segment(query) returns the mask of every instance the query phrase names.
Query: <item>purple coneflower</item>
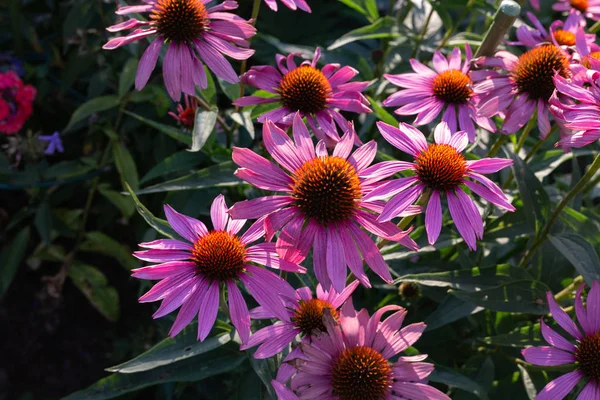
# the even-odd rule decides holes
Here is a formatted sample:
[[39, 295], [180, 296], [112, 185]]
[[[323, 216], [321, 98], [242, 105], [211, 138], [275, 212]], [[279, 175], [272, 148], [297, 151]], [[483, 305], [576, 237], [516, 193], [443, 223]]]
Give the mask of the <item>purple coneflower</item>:
[[173, 100], [178, 101], [182, 92], [195, 96], [195, 85], [203, 89], [207, 87], [207, 78], [202, 62], [206, 64], [217, 76], [231, 83], [237, 83], [239, 79], [237, 74], [223, 55], [239, 60], [248, 59], [255, 51], [247, 48], [249, 44], [247, 39], [255, 35], [256, 30], [249, 22], [227, 11], [235, 9], [239, 6], [235, 1], [227, 0], [220, 4], [207, 8], [206, 4], [212, 0], [145, 0], [143, 5], [121, 7], [115, 12], [119, 15], [138, 13], [150, 13], [148, 21], [131, 18], [126, 21], [107, 28], [110, 33], [137, 28], [127, 36], [113, 38], [102, 47], [111, 50], [153, 35], [155, 38], [145, 51], [140, 61], [135, 81], [136, 90], [140, 90], [146, 85], [155, 66], [164, 43], [168, 45], [163, 64], [163, 73], [166, 89]]
[[[423, 322], [412, 324], [400, 329], [407, 312], [403, 307], [393, 305], [382, 307], [371, 317], [365, 309], [357, 313], [353, 308], [352, 304], [349, 300], [342, 309], [338, 319], [332, 312], [326, 312], [323, 321], [327, 333], [312, 338], [311, 342], [302, 342], [299, 347], [302, 353], [292, 362], [297, 368], [271, 382], [281, 400], [352, 400], [357, 399], [370, 400], [417, 399], [440, 400], [449, 400], [449, 397], [427, 383], [427, 378], [434, 369], [433, 364], [423, 362], [428, 355], [401, 356], [395, 361], [390, 360], [415, 343], [420, 337], [426, 326]], [[385, 312], [394, 312], [381, 323], [381, 318]]]
[[378, 220], [387, 221], [404, 213], [407, 208], [412, 205], [423, 192], [431, 191], [425, 215], [425, 226], [430, 245], [436, 242], [442, 226], [441, 196], [445, 195], [450, 213], [458, 230], [471, 250], [476, 249], [476, 239], [483, 237], [483, 224], [481, 216], [473, 201], [462, 188], [463, 184], [474, 193], [501, 208], [510, 211], [516, 210], [508, 201], [501, 189], [493, 182], [481, 174], [494, 173], [513, 164], [511, 159], [487, 158], [468, 162], [461, 153], [468, 144], [467, 134], [463, 130], [452, 134], [445, 122], [438, 124], [434, 131], [435, 144], [428, 144], [424, 135], [418, 130], [409, 125], [402, 123], [397, 128], [379, 121], [377, 125], [384, 138], [395, 147], [414, 157], [414, 163], [406, 162], [403, 169], [413, 171], [416, 175], [393, 180], [380, 186], [367, 194], [363, 200], [366, 202], [393, 197], [384, 207]]
[[[229, 211], [232, 218], [257, 218], [267, 215], [265, 219], [266, 236], [268, 241], [277, 231], [282, 230], [277, 240], [277, 247], [290, 261], [301, 262], [312, 247], [315, 274], [321, 284], [327, 288], [332, 284], [336, 291], [341, 292], [345, 286], [346, 264], [361, 283], [370, 288], [369, 281], [364, 271], [360, 254], [375, 273], [387, 282], [392, 282], [391, 274], [377, 246], [361, 227], [387, 240], [395, 241], [413, 249], [417, 247], [408, 234], [411, 230], [401, 231], [395, 224], [377, 222], [377, 215], [383, 206], [380, 202], [366, 203], [362, 200], [364, 195], [380, 185], [380, 181], [405, 168], [405, 162], [383, 162], [369, 167], [376, 155], [377, 144], [373, 141], [365, 144], [353, 152], [353, 128], [345, 133], [330, 156], [323, 141], [318, 142], [316, 149], [300, 115], [296, 114], [293, 129], [294, 142], [271, 121], [267, 120], [263, 127], [263, 138], [266, 149], [271, 155], [287, 172], [282, 171], [279, 167], [248, 149], [234, 148], [232, 157], [234, 162], [241, 167], [234, 174], [260, 189], [283, 193], [279, 195], [267, 196], [236, 203]], [[406, 213], [417, 213], [421, 210], [413, 208]]]
[[575, 370], [565, 374], [547, 384], [541, 392], [537, 395], [536, 400], [561, 400], [566, 397], [580, 380], [584, 379], [587, 383], [576, 400], [591, 400], [600, 398], [600, 284], [595, 280], [588, 294], [586, 307], [584, 308], [581, 297], [584, 284], [579, 288], [575, 301], [575, 311], [581, 330], [563, 309], [559, 307], [551, 292], [547, 293], [548, 304], [553, 318], [561, 328], [575, 339], [574, 343], [560, 335], [544, 323], [543, 318], [540, 322], [542, 336], [551, 346], [530, 347], [521, 351], [525, 359], [530, 364], [545, 366], [555, 366], [576, 363]]
[[[295, 10], [300, 9], [309, 13], [311, 13], [311, 10], [305, 0], [279, 0], [283, 4], [291, 10]], [[278, 11], [278, 8], [276, 0], [265, 0], [265, 2], [269, 8], [270, 8], [274, 11]]]
[[[313, 297], [310, 288], [304, 287], [296, 290], [296, 296], [291, 299], [283, 299], [288, 310], [288, 318], [280, 322], [261, 329], [253, 334], [245, 345], [241, 346], [241, 351], [260, 345], [253, 357], [260, 359], [271, 357], [284, 349], [297, 335], [302, 335], [303, 340], [311, 338], [313, 334], [318, 334], [326, 332], [323, 320], [324, 309], [329, 309], [334, 318], [338, 318], [338, 310], [352, 294], [360, 282], [355, 280], [339, 293], [332, 288], [328, 291], [324, 291], [320, 284], [316, 286], [317, 298]], [[250, 311], [251, 319], [271, 319], [276, 317], [262, 306]]]
[[[516, 31], [517, 41], [510, 44], [521, 45], [531, 48], [533, 48], [543, 43], [553, 44], [560, 47], [566, 48], [571, 47], [576, 45], [576, 34], [585, 27], [585, 21], [577, 12], [571, 12], [565, 22], [559, 20], [553, 21], [548, 30], [544, 27], [534, 14], [528, 12], [527, 16], [534, 28], [524, 25], [520, 26]], [[596, 36], [595, 34], [584, 34], [586, 42], [590, 44], [594, 43]]]
[[574, 11], [583, 16], [590, 19], [595, 20], [600, 20], [600, 0], [557, 0], [552, 7], [553, 10], [563, 12], [569, 12]]
[[280, 318], [287, 318], [288, 314], [279, 296], [294, 296], [293, 288], [277, 275], [254, 264], [291, 272], [305, 272], [299, 265], [280, 258], [273, 243], [250, 244], [264, 236], [264, 224], [262, 220], [256, 221], [243, 235], [238, 235], [246, 220], [230, 220], [223, 196], [219, 195], [214, 200], [211, 209], [213, 230], [209, 231], [202, 222], [178, 213], [166, 204], [164, 208], [167, 219], [172, 228], [185, 240], [162, 239], [139, 245], [150, 250], [134, 252], [137, 258], [145, 261], [162, 263], [133, 270], [132, 277], [161, 281], [140, 298], [139, 302], [163, 301], [153, 317], [159, 318], [182, 306], [169, 334], [173, 338], [198, 315], [198, 340], [203, 341], [209, 333], [217, 317], [220, 291], [227, 287], [230, 317], [243, 342], [248, 339], [250, 332], [250, 318], [247, 306], [237, 285], [240, 280], [258, 303]]
[[532, 48], [518, 57], [506, 51], [497, 52], [494, 57], [482, 57], [478, 62], [483, 66], [495, 68], [505, 71], [489, 70], [480, 70], [472, 73], [473, 80], [477, 82], [474, 87], [474, 92], [480, 95], [480, 105], [479, 112], [485, 116], [492, 116], [499, 113], [505, 114], [505, 118], [501, 129], [502, 133], [508, 134], [515, 133], [528, 122], [537, 109], [537, 115], [538, 127], [542, 138], [545, 138], [551, 129], [548, 109], [548, 102], [555, 88], [553, 79], [555, 74], [565, 77], [570, 77], [569, 59], [562, 49], [554, 45], [543, 45]]
[[475, 123], [490, 132], [495, 132], [495, 126], [489, 118], [479, 116], [477, 106], [477, 96], [472, 89], [472, 82], [469, 74], [472, 56], [470, 46], [465, 44], [466, 58], [463, 64], [461, 60], [461, 53], [460, 48], [456, 47], [448, 58], [444, 57], [440, 51], [435, 52], [432, 63], [435, 71], [424, 65], [415, 59], [410, 60], [411, 65], [414, 72], [395, 75], [385, 74], [385, 78], [392, 83], [405, 89], [396, 92], [390, 96], [382, 104], [389, 107], [402, 106], [394, 112], [399, 115], [417, 115], [414, 124], [423, 125], [430, 123], [442, 112], [442, 121], [446, 122], [452, 131], [457, 131], [459, 127], [468, 133], [469, 141], [473, 142], [476, 136]]
[[342, 132], [346, 132], [349, 122], [337, 110], [359, 113], [372, 113], [368, 101], [361, 92], [368, 86], [369, 82], [348, 82], [359, 73], [354, 68], [347, 66], [340, 68], [340, 64], [327, 64], [321, 70], [316, 67], [321, 54], [320, 48], [316, 48], [312, 62], [304, 61], [298, 66], [294, 59], [299, 54], [291, 54], [286, 57], [280, 55], [276, 56], [277, 68], [270, 66], [255, 66], [243, 75], [242, 79], [244, 83], [274, 94], [274, 97], [267, 98], [248, 96], [238, 99], [232, 103], [238, 106], [246, 106], [270, 103], [279, 103], [278, 107], [260, 116], [257, 120], [262, 123], [269, 120], [283, 127], [290, 127], [296, 113], [300, 112], [301, 116], [306, 118], [314, 133], [330, 147], [339, 141], [336, 123]]

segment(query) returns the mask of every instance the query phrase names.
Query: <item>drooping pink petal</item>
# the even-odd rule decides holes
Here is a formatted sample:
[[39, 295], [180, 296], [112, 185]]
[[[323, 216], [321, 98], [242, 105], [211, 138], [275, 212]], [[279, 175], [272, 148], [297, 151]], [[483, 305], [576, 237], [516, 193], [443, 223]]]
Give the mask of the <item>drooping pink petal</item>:
[[583, 373], [578, 370], [563, 375], [547, 384], [542, 391], [538, 393], [536, 400], [563, 400], [568, 394], [583, 377]]
[[199, 310], [198, 318], [199, 322], [198, 329], [198, 335], [197, 337], [200, 342], [204, 341], [210, 332], [213, 326], [217, 316], [219, 305], [219, 285], [218, 281], [213, 281], [205, 295]]
[[431, 194], [427, 207], [425, 217], [425, 226], [427, 234], [429, 244], [432, 245], [434, 244], [439, 236], [441, 230], [442, 224], [442, 213], [440, 197], [439, 191], [433, 190]]
[[228, 279], [227, 283], [229, 304], [229, 308], [231, 316], [231, 320], [233, 324], [240, 336], [242, 343], [247, 342], [250, 335], [250, 315], [247, 306], [239, 289], [234, 281]]

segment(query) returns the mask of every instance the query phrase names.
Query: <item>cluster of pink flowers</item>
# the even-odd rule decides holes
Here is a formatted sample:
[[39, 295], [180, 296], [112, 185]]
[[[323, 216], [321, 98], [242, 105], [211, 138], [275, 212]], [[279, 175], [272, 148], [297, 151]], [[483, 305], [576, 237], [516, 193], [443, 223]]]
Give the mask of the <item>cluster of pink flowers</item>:
[[[600, 18], [600, 7], [593, 1], [558, 1], [554, 10], [570, 12], [565, 22], [557, 21], [547, 29], [531, 14], [529, 18], [534, 28], [523, 25], [517, 32], [517, 44], [526, 48], [520, 56], [505, 51], [475, 60], [467, 43], [463, 53], [457, 46], [448, 57], [436, 50], [431, 68], [414, 59], [410, 60], [413, 72], [384, 76], [390, 83], [401, 88], [383, 102], [401, 116], [415, 116], [414, 125], [421, 126], [436, 122], [431, 143], [421, 131], [406, 123], [393, 126], [379, 121], [376, 127], [389, 144], [412, 157], [412, 161], [387, 161], [376, 163], [377, 142], [361, 143], [352, 123], [342, 113], [371, 113], [370, 103], [363, 94], [370, 82], [352, 81], [359, 71], [339, 64], [318, 65], [322, 52], [317, 48], [311, 61], [296, 62], [298, 54], [276, 55], [275, 65], [254, 66], [239, 78], [224, 56], [243, 61], [253, 54], [248, 41], [257, 33], [252, 23], [230, 12], [238, 3], [230, 0], [208, 7], [205, 0], [144, 0], [144, 5], [119, 7], [117, 14], [150, 13], [148, 22], [132, 18], [107, 29], [112, 33], [135, 28], [129, 35], [111, 39], [104, 47], [110, 50], [146, 37], [154, 38], [141, 58], [135, 84], [138, 90], [147, 84], [164, 44], [167, 48], [162, 68], [166, 90], [176, 102], [185, 93], [185, 105], [172, 114], [183, 126], [191, 127], [197, 104], [188, 98], [207, 85], [204, 63], [217, 77], [260, 89], [264, 94], [241, 97], [233, 103], [240, 107], [270, 104], [272, 108], [257, 119], [263, 126], [263, 144], [272, 161], [246, 148], [233, 148], [232, 159], [239, 167], [234, 174], [254, 187], [271, 193], [226, 207], [223, 196], [216, 197], [211, 208], [212, 229], [165, 206], [166, 219], [180, 237], [139, 244], [147, 250], [135, 252], [136, 258], [157, 264], [133, 270], [133, 277], [159, 281], [140, 301], [163, 301], [154, 315], [156, 319], [180, 308], [169, 335], [175, 336], [198, 315], [198, 341], [208, 337], [221, 306], [240, 335], [243, 350], [258, 346], [255, 358], [272, 357], [292, 345], [272, 385], [281, 399], [448, 399], [446, 395], [426, 383], [434, 365], [423, 362], [427, 355], [394, 357], [417, 341], [426, 326], [420, 322], [400, 329], [407, 310], [397, 306], [383, 307], [370, 317], [366, 310], [355, 311], [350, 298], [358, 286], [372, 287], [365, 264], [386, 283], [394, 281], [379, 248], [388, 240], [417, 251], [418, 245], [410, 236], [413, 227], [402, 229], [390, 220], [423, 214], [428, 244], [435, 244], [443, 227], [442, 206], [446, 202], [453, 223], [469, 248], [475, 250], [484, 233], [482, 214], [471, 194], [475, 194], [504, 211], [516, 210], [501, 188], [486, 176], [511, 166], [511, 159], [466, 157], [462, 153], [478, 136], [478, 127], [491, 133], [512, 134], [519, 130], [536, 114], [542, 139], [550, 133], [552, 114], [563, 136], [559, 143], [564, 148], [584, 146], [600, 138], [600, 61], [594, 45], [595, 35], [585, 34], [585, 18]], [[551, 363], [577, 360], [587, 339], [597, 345], [600, 289], [595, 285], [590, 293], [587, 317], [578, 303], [578, 317], [587, 336], [583, 336], [548, 297], [556, 321], [580, 342], [578, 347], [566, 342], [542, 323], [543, 336], [557, 349], [527, 349], [524, 353], [529, 362]], [[559, 392], [550, 385], [540, 394], [539, 399], [563, 398], [582, 377], [591, 375], [583, 368], [565, 377]], [[318, 279], [315, 298], [308, 287], [294, 289], [278, 272], [311, 273]], [[277, 319], [273, 324], [252, 333], [250, 319]], [[280, 0], [291, 9], [311, 10], [304, 0]], [[240, 283], [260, 306], [249, 311], [240, 287]], [[588, 399], [598, 394], [597, 377], [584, 390]], [[312, 252], [312, 270], [302, 265]], [[276, 0], [264, 0], [271, 9], [277, 10]], [[241, 234], [248, 219], [255, 221]], [[499, 129], [493, 119], [502, 118]], [[382, 322], [383, 313], [393, 313]]]

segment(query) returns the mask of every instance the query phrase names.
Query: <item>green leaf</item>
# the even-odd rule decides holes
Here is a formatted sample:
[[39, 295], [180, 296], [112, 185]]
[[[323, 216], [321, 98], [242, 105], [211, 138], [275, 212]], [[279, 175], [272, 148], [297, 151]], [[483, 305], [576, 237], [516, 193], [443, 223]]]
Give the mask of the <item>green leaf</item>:
[[251, 138], [254, 139], [255, 137], [255, 130], [253, 122], [250, 111], [244, 111], [242, 112], [235, 112], [230, 115], [231, 119], [241, 126], [245, 128], [248, 132]]
[[192, 145], [191, 152], [196, 152], [202, 149], [215, 127], [219, 110], [215, 108], [209, 111], [205, 111], [198, 108], [195, 115], [195, 121], [192, 136]]
[[353, 0], [339, 0], [340, 2], [353, 9], [366, 16], [367, 12], [363, 6], [362, 7], [361, 1]]
[[368, 96], [367, 97], [373, 108], [374, 112], [378, 119], [382, 120], [384, 122], [393, 126], [398, 126], [398, 121], [394, 117], [394, 116], [384, 109], [380, 103], [372, 98]]
[[3, 297], [9, 287], [25, 256], [30, 236], [30, 227], [26, 227], [15, 235], [14, 238], [10, 243], [3, 247], [0, 253], [0, 299]]
[[519, 368], [521, 374], [521, 378], [526, 392], [530, 400], [534, 400], [537, 396], [538, 392], [528, 371], [522, 366], [518, 364], [517, 363], [517, 367]]
[[117, 207], [125, 218], [130, 218], [135, 211], [135, 205], [131, 198], [124, 196], [120, 193], [116, 191], [112, 190], [108, 184], [100, 185], [98, 189], [101, 195], [111, 202], [115, 207]]
[[46, 245], [50, 243], [51, 238], [52, 220], [51, 210], [48, 202], [44, 201], [38, 206], [36, 213], [34, 223], [43, 241]]
[[400, 34], [392, 32], [395, 22], [394, 18], [387, 16], [375, 21], [370, 25], [355, 29], [345, 34], [336, 40], [328, 48], [330, 51], [356, 41], [369, 39], [396, 38]]
[[232, 101], [236, 100], [240, 95], [240, 89], [239, 84], [236, 84], [230, 83], [224, 80], [217, 76], [216, 78], [219, 85], [225, 95]]
[[166, 158], [158, 164], [153, 167], [141, 180], [140, 183], [145, 183], [155, 178], [176, 172], [184, 171], [188, 171], [195, 167], [206, 159], [203, 153], [183, 151], [181, 151]]
[[369, 20], [372, 21], [377, 20], [379, 17], [379, 13], [377, 8], [377, 4], [376, 0], [363, 0], [365, 7], [369, 17]]
[[548, 237], [551, 242], [562, 255], [574, 266], [577, 271], [585, 280], [591, 286], [596, 281], [600, 281], [600, 262], [595, 249], [586, 239], [574, 233], [562, 233], [557, 235], [549, 235]]
[[90, 100], [78, 107], [72, 115], [70, 121], [62, 132], [66, 132], [73, 128], [74, 125], [95, 113], [97, 113], [111, 109], [118, 106], [120, 102], [119, 96], [109, 95], [111, 96], [101, 96]]
[[545, 301], [546, 292], [550, 290], [544, 283], [537, 281], [525, 280], [508, 283], [495, 288], [482, 290], [475, 292], [449, 291], [460, 299], [464, 300], [493, 311], [497, 311], [521, 313], [527, 313], [541, 315], [548, 313], [548, 308]]
[[86, 233], [85, 241], [82, 244], [80, 249], [83, 251], [103, 254], [113, 258], [119, 262], [125, 269], [129, 271], [139, 266], [136, 259], [132, 256], [130, 251], [124, 247], [118, 242], [110, 237], [99, 231], [95, 231]]
[[138, 66], [138, 58], [130, 58], [125, 64], [122, 71], [120, 75], [119, 84], [119, 89], [118, 93], [121, 98], [124, 95], [129, 92], [134, 83], [135, 78]]
[[149, 370], [177, 362], [203, 354], [224, 345], [232, 340], [232, 333], [224, 333], [209, 338], [202, 342], [197, 341], [197, 334], [198, 324], [194, 323], [189, 325], [179, 334], [174, 338], [167, 338], [157, 344], [147, 351], [126, 362], [106, 369], [108, 372], [131, 373], [136, 373]]
[[196, 86], [196, 92], [209, 104], [216, 104], [217, 98], [216, 87], [211, 73], [207, 66], [204, 67], [207, 80], [207, 89], [201, 90]]
[[171, 364], [146, 371], [132, 374], [126, 374], [116, 373], [100, 380], [86, 389], [73, 393], [62, 400], [102, 400], [117, 397], [149, 386], [173, 382], [197, 382], [212, 376], [227, 372], [235, 369], [246, 360], [246, 356], [239, 353], [223, 352], [219, 349], [205, 354], [201, 357], [195, 357]]
[[125, 146], [118, 141], [112, 141], [112, 152], [116, 167], [121, 177], [124, 188], [126, 183], [136, 191], [139, 187], [139, 179], [135, 162], [131, 154]]
[[179, 235], [171, 228], [167, 221], [157, 218], [141, 203], [136, 195], [129, 185], [126, 185], [126, 188], [133, 199], [135, 203], [138, 212], [150, 226], [158, 232], [167, 237], [174, 239], [178, 239]]
[[238, 185], [242, 183], [238, 178], [232, 175], [236, 168], [232, 162], [225, 162], [198, 171], [192, 174], [142, 189], [136, 192], [136, 194], [145, 194], [169, 191], [190, 190], [195, 190], [213, 187], [222, 187]]
[[507, 264], [497, 265], [499, 266], [456, 270], [440, 272], [404, 275], [394, 281], [395, 284], [405, 281], [417, 282], [426, 286], [447, 287], [470, 292], [480, 290], [493, 288], [503, 284], [521, 280], [531, 280], [534, 278], [522, 268], [518, 268]]
[[540, 225], [548, 216], [550, 212], [550, 201], [547, 193], [541, 183], [523, 160], [517, 155], [512, 152], [505, 150], [513, 161], [513, 172], [518, 186], [519, 194], [523, 202], [523, 208], [526, 219], [531, 228], [537, 232]]
[[531, 323], [525, 326], [517, 328], [509, 333], [479, 338], [477, 340], [492, 346], [499, 346], [517, 348], [521, 349], [527, 346], [538, 346], [543, 345], [544, 341], [541, 335], [540, 326], [540, 322], [536, 323]]
[[427, 326], [426, 331], [431, 331], [483, 310], [483, 308], [458, 298], [452, 295], [447, 295], [437, 309], [426, 318], [424, 322]]
[[482, 400], [488, 400], [489, 398], [484, 387], [467, 377], [453, 369], [439, 365], [436, 365], [434, 370], [428, 378], [431, 381], [444, 384], [449, 386], [458, 388], [473, 394]]
[[114, 287], [109, 286], [107, 278], [96, 267], [79, 263], [73, 263], [68, 271], [68, 275], [73, 282], [92, 304], [104, 317], [113, 322], [119, 320], [119, 298], [118, 293]]
[[132, 117], [149, 126], [154, 128], [178, 141], [191, 146], [192, 144], [192, 138], [190, 134], [185, 133], [178, 129], [174, 127], [157, 122], [146, 118], [134, 113], [128, 111], [124, 111], [124, 113]]

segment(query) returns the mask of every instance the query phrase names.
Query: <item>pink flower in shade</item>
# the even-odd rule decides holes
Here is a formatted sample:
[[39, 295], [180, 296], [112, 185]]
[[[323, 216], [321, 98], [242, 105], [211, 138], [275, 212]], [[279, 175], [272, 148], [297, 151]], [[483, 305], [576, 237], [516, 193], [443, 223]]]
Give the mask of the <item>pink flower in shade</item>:
[[199, 105], [197, 100], [195, 97], [184, 94], [184, 102], [182, 105], [181, 103], [177, 104], [176, 112], [169, 112], [168, 114], [175, 119], [184, 127], [188, 129], [192, 129], [194, 127], [196, 110], [197, 110]]
[[[561, 20], [555, 20], [547, 30], [533, 13], [528, 12], [527, 16], [534, 28], [525, 25], [521, 25], [516, 31], [517, 41], [510, 44], [521, 45], [531, 48], [533, 48], [543, 43], [551, 44], [565, 48], [576, 46], [576, 35], [578, 31], [582, 31], [586, 24], [585, 20], [577, 13], [572, 11], [564, 22]], [[584, 34], [585, 41], [590, 44], [594, 43], [596, 38], [596, 34]]]
[[121, 7], [115, 12], [119, 15], [138, 13], [149, 13], [151, 18], [147, 21], [131, 18], [126, 21], [107, 28], [110, 33], [137, 28], [128, 35], [112, 39], [102, 47], [111, 50], [147, 37], [155, 37], [144, 53], [139, 64], [135, 81], [136, 90], [140, 90], [146, 85], [155, 66], [164, 43], [168, 45], [163, 64], [163, 74], [166, 88], [169, 94], [177, 102], [183, 92], [194, 96], [196, 85], [203, 89], [207, 87], [207, 78], [202, 62], [206, 64], [217, 76], [231, 83], [237, 83], [239, 79], [237, 74], [223, 55], [239, 60], [248, 59], [255, 51], [247, 48], [249, 44], [247, 39], [255, 35], [256, 30], [249, 22], [227, 11], [235, 9], [239, 6], [235, 1], [227, 0], [220, 4], [207, 8], [206, 4], [212, 0], [145, 0], [143, 5]]
[[359, 72], [348, 65], [341, 68], [339, 64], [327, 64], [320, 70], [316, 66], [321, 54], [320, 48], [316, 48], [312, 62], [304, 61], [299, 67], [293, 59], [299, 54], [291, 54], [286, 57], [280, 55], [276, 56], [277, 68], [270, 66], [255, 66], [243, 75], [242, 81], [247, 84], [274, 94], [274, 97], [266, 98], [251, 96], [242, 97], [232, 103], [237, 106], [246, 106], [270, 103], [278, 103], [278, 107], [260, 116], [257, 120], [262, 123], [269, 120], [282, 127], [290, 127], [296, 113], [300, 111], [301, 117], [306, 117], [315, 135], [330, 147], [339, 141], [336, 124], [346, 133], [349, 123], [337, 110], [359, 113], [372, 113], [368, 101], [361, 92], [368, 86], [369, 82], [348, 82]]
[[[434, 400], [449, 400], [449, 397], [427, 383], [427, 378], [434, 369], [433, 364], [423, 362], [428, 355], [402, 356], [392, 361], [397, 355], [411, 346], [420, 338], [426, 326], [423, 322], [412, 324], [400, 329], [407, 312], [404, 308], [394, 305], [382, 307], [370, 318], [366, 308], [357, 313], [353, 308], [350, 300], [342, 308], [338, 323], [331, 313], [326, 312], [323, 321], [328, 333], [313, 338], [311, 342], [304, 342], [299, 345], [301, 352], [295, 360], [286, 360], [295, 364], [295, 369], [286, 368], [286, 374], [278, 374], [278, 379], [271, 382], [280, 400], [348, 400], [352, 399], [379, 400], [411, 399]], [[394, 312], [382, 322], [380, 320], [385, 312]]]
[[424, 125], [429, 123], [442, 113], [442, 121], [446, 122], [452, 131], [456, 131], [458, 126], [468, 133], [469, 141], [473, 142], [476, 136], [475, 123], [490, 132], [495, 132], [495, 126], [489, 118], [478, 116], [477, 103], [477, 95], [473, 93], [471, 80], [469, 73], [472, 56], [471, 48], [466, 44], [466, 60], [461, 64], [461, 49], [456, 47], [448, 58], [444, 57], [440, 51], [436, 51], [433, 58], [434, 71], [414, 59], [409, 60], [414, 72], [395, 75], [383, 75], [388, 81], [405, 89], [396, 92], [390, 96], [382, 104], [389, 107], [402, 106], [394, 112], [399, 115], [412, 115], [417, 114], [414, 125]]
[[[291, 10], [295, 10], [299, 9], [311, 13], [311, 10], [305, 0], [280, 0], [282, 4], [283, 4]], [[274, 11], [278, 11], [277, 0], [265, 0], [265, 2], [269, 8], [270, 8]]]
[[555, 88], [553, 77], [555, 73], [568, 78], [571, 74], [569, 68], [569, 58], [559, 47], [552, 45], [542, 45], [533, 48], [518, 57], [506, 51], [500, 51], [493, 57], [482, 57], [478, 62], [481, 66], [495, 68], [491, 70], [481, 70], [472, 72], [471, 76], [476, 83], [473, 91], [479, 95], [479, 111], [481, 115], [490, 117], [497, 114], [503, 114], [505, 118], [501, 129], [501, 133], [510, 134], [515, 133], [528, 122], [537, 109], [537, 121], [541, 137], [545, 138], [551, 129], [548, 108], [548, 102]]
[[[310, 339], [313, 335], [327, 332], [323, 323], [323, 315], [324, 309], [329, 309], [334, 318], [338, 318], [338, 310], [358, 286], [359, 282], [355, 280], [339, 294], [333, 288], [325, 292], [319, 284], [316, 289], [317, 297], [313, 297], [309, 287], [304, 287], [296, 290], [296, 297], [289, 299], [284, 299], [288, 313], [288, 318], [280, 322], [261, 329], [253, 334], [245, 345], [241, 346], [241, 351], [260, 345], [253, 357], [259, 359], [271, 357], [280, 352], [294, 340], [298, 335], [302, 335], [303, 340]], [[250, 311], [251, 319], [271, 319], [276, 317], [262, 306]]]
[[[315, 274], [323, 287], [333, 286], [338, 293], [344, 289], [346, 277], [346, 264], [363, 285], [371, 287], [363, 268], [361, 255], [374, 272], [387, 282], [392, 282], [391, 274], [378, 248], [361, 226], [376, 235], [388, 240], [398, 242], [412, 249], [417, 248], [416, 243], [407, 235], [411, 230], [401, 231], [395, 224], [376, 222], [377, 214], [383, 207], [383, 202], [366, 203], [361, 199], [371, 190], [380, 185], [380, 181], [405, 168], [404, 162], [383, 162], [369, 167], [376, 154], [377, 145], [373, 140], [352, 152], [354, 133], [349, 130], [343, 136], [330, 156], [323, 141], [319, 141], [315, 149], [309, 133], [300, 116], [296, 114], [293, 125], [294, 142], [272, 122], [267, 120], [263, 127], [263, 138], [266, 149], [271, 155], [287, 172], [248, 149], [234, 147], [232, 157], [234, 162], [241, 167], [234, 174], [240, 178], [261, 189], [282, 193], [278, 195], [266, 196], [236, 203], [229, 212], [233, 218], [257, 218], [265, 216], [265, 228], [267, 240], [271, 239], [276, 231], [281, 230], [276, 245], [285, 259], [295, 262], [301, 262], [312, 247]], [[407, 214], [420, 212], [420, 207], [406, 209]]]
[[540, 0], [529, 0], [530, 5], [531, 3], [532, 8], [536, 10], [536, 11], [540, 11]]
[[252, 296], [263, 306], [279, 318], [287, 318], [288, 314], [279, 296], [294, 296], [293, 288], [276, 274], [254, 264], [291, 272], [305, 272], [304, 268], [280, 258], [273, 243], [250, 244], [264, 236], [264, 224], [262, 220], [257, 221], [242, 235], [238, 235], [246, 220], [230, 220], [223, 196], [218, 195], [211, 206], [211, 217], [214, 230], [210, 231], [202, 222], [178, 213], [166, 204], [165, 211], [169, 224], [184, 240], [162, 239], [139, 245], [150, 250], [138, 251], [133, 254], [139, 259], [159, 264], [132, 270], [132, 277], [161, 281], [140, 298], [139, 302], [163, 301], [153, 317], [159, 318], [182, 306], [169, 334], [173, 338], [198, 314], [198, 340], [203, 341], [209, 333], [217, 317], [220, 291], [227, 288], [231, 320], [244, 343], [248, 339], [250, 332], [250, 315], [236, 282], [241, 281]]
[[33, 107], [33, 102], [36, 96], [36, 89], [30, 85], [24, 85], [18, 75], [13, 71], [8, 71], [3, 73], [0, 72], [0, 132], [8, 135], [15, 134], [20, 130], [32, 113]]
[[557, 0], [552, 7], [553, 10], [561, 12], [570, 12], [573, 10], [579, 14], [587, 18], [594, 20], [600, 20], [600, 0]]
[[554, 77], [558, 96], [551, 97], [551, 105], [550, 109], [556, 120], [561, 122], [561, 127], [572, 130], [571, 134], [562, 135], [557, 145], [566, 148], [580, 148], [595, 142], [600, 138], [600, 72], [586, 69], [585, 73], [576, 75], [581, 79], [567, 80], [560, 76]]
[[596, 280], [588, 294], [586, 307], [584, 308], [581, 297], [584, 284], [579, 288], [575, 301], [575, 311], [581, 330], [563, 309], [559, 307], [551, 293], [547, 292], [548, 303], [552, 317], [563, 330], [575, 339], [575, 344], [557, 333], [542, 320], [540, 322], [542, 336], [550, 346], [530, 347], [522, 350], [523, 357], [531, 364], [543, 366], [555, 366], [576, 363], [576, 369], [548, 383], [541, 392], [537, 395], [536, 400], [563, 400], [581, 379], [588, 382], [578, 396], [576, 400], [592, 400], [600, 398], [600, 285]]
[[501, 208], [510, 211], [515, 210], [498, 186], [482, 174], [494, 173], [513, 164], [511, 159], [487, 158], [467, 162], [461, 153], [468, 144], [466, 132], [460, 131], [452, 134], [445, 122], [438, 124], [434, 132], [435, 144], [428, 144], [424, 135], [419, 130], [401, 122], [398, 128], [378, 121], [379, 131], [390, 144], [414, 157], [414, 163], [406, 163], [403, 169], [413, 171], [416, 175], [391, 181], [374, 189], [363, 198], [365, 202], [393, 197], [382, 210], [379, 221], [389, 221], [393, 218], [402, 214], [425, 191], [431, 192], [425, 215], [425, 226], [430, 245], [436, 242], [442, 226], [441, 196], [445, 195], [451, 215], [459, 232], [471, 250], [476, 249], [476, 239], [483, 237], [483, 224], [481, 216], [475, 204], [463, 189], [463, 185], [467, 187], [474, 193]]

